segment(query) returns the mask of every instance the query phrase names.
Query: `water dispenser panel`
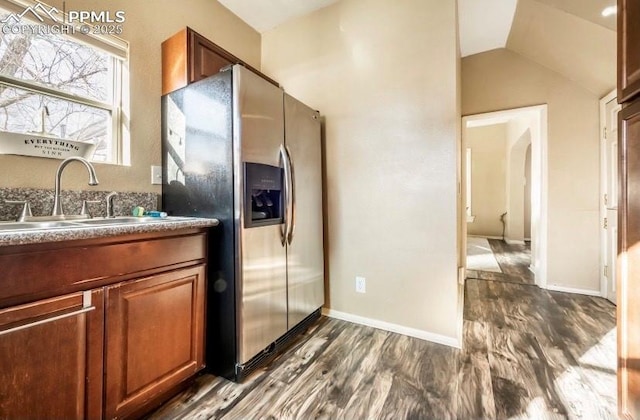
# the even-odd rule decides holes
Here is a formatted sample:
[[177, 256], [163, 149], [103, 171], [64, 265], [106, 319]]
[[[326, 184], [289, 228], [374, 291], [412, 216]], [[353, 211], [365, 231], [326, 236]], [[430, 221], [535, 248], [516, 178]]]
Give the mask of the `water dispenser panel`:
[[246, 162], [245, 165], [245, 228], [249, 228], [279, 224], [283, 223], [283, 179], [282, 168], [263, 164], [253, 163]]

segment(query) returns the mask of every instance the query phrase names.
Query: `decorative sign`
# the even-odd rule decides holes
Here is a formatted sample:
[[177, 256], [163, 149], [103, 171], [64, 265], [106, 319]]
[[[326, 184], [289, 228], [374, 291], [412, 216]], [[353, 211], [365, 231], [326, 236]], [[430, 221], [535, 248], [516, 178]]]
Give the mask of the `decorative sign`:
[[8, 154], [41, 157], [59, 159], [75, 156], [83, 157], [89, 160], [93, 157], [96, 146], [93, 144], [53, 137], [46, 135], [23, 133], [0, 132], [0, 154]]

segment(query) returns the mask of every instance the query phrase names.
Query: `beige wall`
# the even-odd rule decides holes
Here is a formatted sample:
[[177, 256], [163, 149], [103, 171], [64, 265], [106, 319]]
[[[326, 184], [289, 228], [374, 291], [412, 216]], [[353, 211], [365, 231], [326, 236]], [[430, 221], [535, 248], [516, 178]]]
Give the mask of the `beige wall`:
[[[66, 0], [66, 10], [123, 10], [127, 13], [122, 37], [130, 42], [131, 148], [131, 167], [97, 164], [96, 168], [100, 181], [99, 190], [160, 192], [160, 186], [150, 185], [150, 166], [161, 164], [161, 122], [160, 107], [161, 85], [161, 42], [188, 25], [224, 48], [256, 67], [260, 66], [261, 38], [259, 34], [214, 0], [112, 0], [108, 2], [100, 0]], [[0, 187], [20, 187], [53, 188], [54, 174], [60, 161], [34, 157], [0, 156]], [[66, 169], [62, 185], [64, 189], [86, 189], [86, 170], [80, 165], [73, 164]], [[46, 0], [53, 6], [62, 8], [62, 0]]]
[[523, 244], [525, 237], [525, 191], [524, 187], [526, 180], [525, 175], [526, 151], [532, 142], [532, 132], [536, 132], [536, 120], [524, 114], [516, 118], [511, 119], [507, 125], [507, 182], [506, 213], [505, 220], [506, 224], [505, 235], [506, 242], [512, 243]]
[[497, 124], [487, 126], [468, 128], [465, 131], [466, 148], [471, 148], [471, 181], [472, 189], [471, 194], [472, 214], [475, 218], [474, 222], [467, 223], [467, 231], [469, 235], [484, 236], [494, 236], [501, 237], [503, 228], [500, 217], [506, 210], [506, 200], [507, 176], [506, 171], [507, 145], [507, 124]]
[[525, 169], [526, 151], [532, 140], [531, 135], [531, 129], [529, 127], [523, 132], [510, 133], [508, 137], [507, 162], [507, 190], [506, 241], [510, 243], [524, 244], [524, 199]]
[[[344, 0], [263, 34], [262, 70], [280, 81], [288, 92], [320, 111], [326, 119], [326, 144], [329, 306], [333, 310], [455, 339], [457, 331], [458, 289], [456, 278], [457, 249], [456, 158], [459, 115], [457, 111], [457, 56], [455, 2], [436, 0], [409, 0], [401, 2], [382, 0]], [[367, 294], [356, 294], [355, 276], [367, 277]]]
[[548, 285], [599, 291], [599, 222], [598, 207], [599, 183], [598, 96], [556, 73], [506, 49], [500, 49], [464, 58], [462, 62], [462, 84], [463, 114], [467, 115], [548, 103], [548, 178], [549, 182], [548, 225]]

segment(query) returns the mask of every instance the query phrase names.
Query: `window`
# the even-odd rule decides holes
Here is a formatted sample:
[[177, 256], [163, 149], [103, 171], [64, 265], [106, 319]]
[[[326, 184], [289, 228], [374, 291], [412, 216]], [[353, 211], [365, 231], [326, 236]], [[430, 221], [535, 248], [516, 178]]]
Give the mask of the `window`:
[[127, 163], [122, 121], [123, 71], [128, 54], [128, 44], [113, 36], [86, 34], [79, 31], [51, 31], [52, 26], [62, 26], [66, 21], [61, 11], [39, 3], [32, 3], [34, 11], [25, 14], [25, 3], [14, 0], [0, 0], [0, 22], [9, 20], [1, 25], [15, 25], [13, 31], [3, 27], [0, 37], [0, 132], [35, 134], [59, 139], [79, 141], [96, 145], [92, 160], [96, 162], [117, 163]]

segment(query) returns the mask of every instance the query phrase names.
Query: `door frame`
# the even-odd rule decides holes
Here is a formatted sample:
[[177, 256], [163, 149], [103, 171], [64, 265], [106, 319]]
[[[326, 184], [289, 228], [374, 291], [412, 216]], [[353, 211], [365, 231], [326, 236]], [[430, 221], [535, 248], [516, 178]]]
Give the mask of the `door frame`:
[[607, 156], [605, 131], [607, 118], [606, 112], [606, 104], [617, 98], [617, 90], [616, 88], [599, 100], [600, 124], [600, 191], [599, 197], [600, 221], [600, 295], [607, 300], [608, 294], [607, 278], [605, 275], [605, 268], [607, 261], [606, 257], [608, 241], [607, 230], [603, 228], [602, 224], [607, 216], [607, 209], [604, 198], [604, 191], [607, 191], [607, 164], [606, 160]]
[[[548, 253], [548, 124], [547, 120], [548, 110], [547, 104], [531, 106], [478, 114], [463, 116], [462, 125], [463, 147], [466, 147], [466, 129], [478, 124], [482, 121], [489, 121], [504, 122], [516, 117], [525, 115], [533, 119], [531, 127], [531, 137], [532, 159], [531, 163], [532, 177], [531, 226], [531, 264], [530, 268], [534, 274], [536, 286], [547, 289]], [[462, 177], [462, 208], [466, 210], [466, 177]], [[463, 264], [466, 270], [466, 259]]]

